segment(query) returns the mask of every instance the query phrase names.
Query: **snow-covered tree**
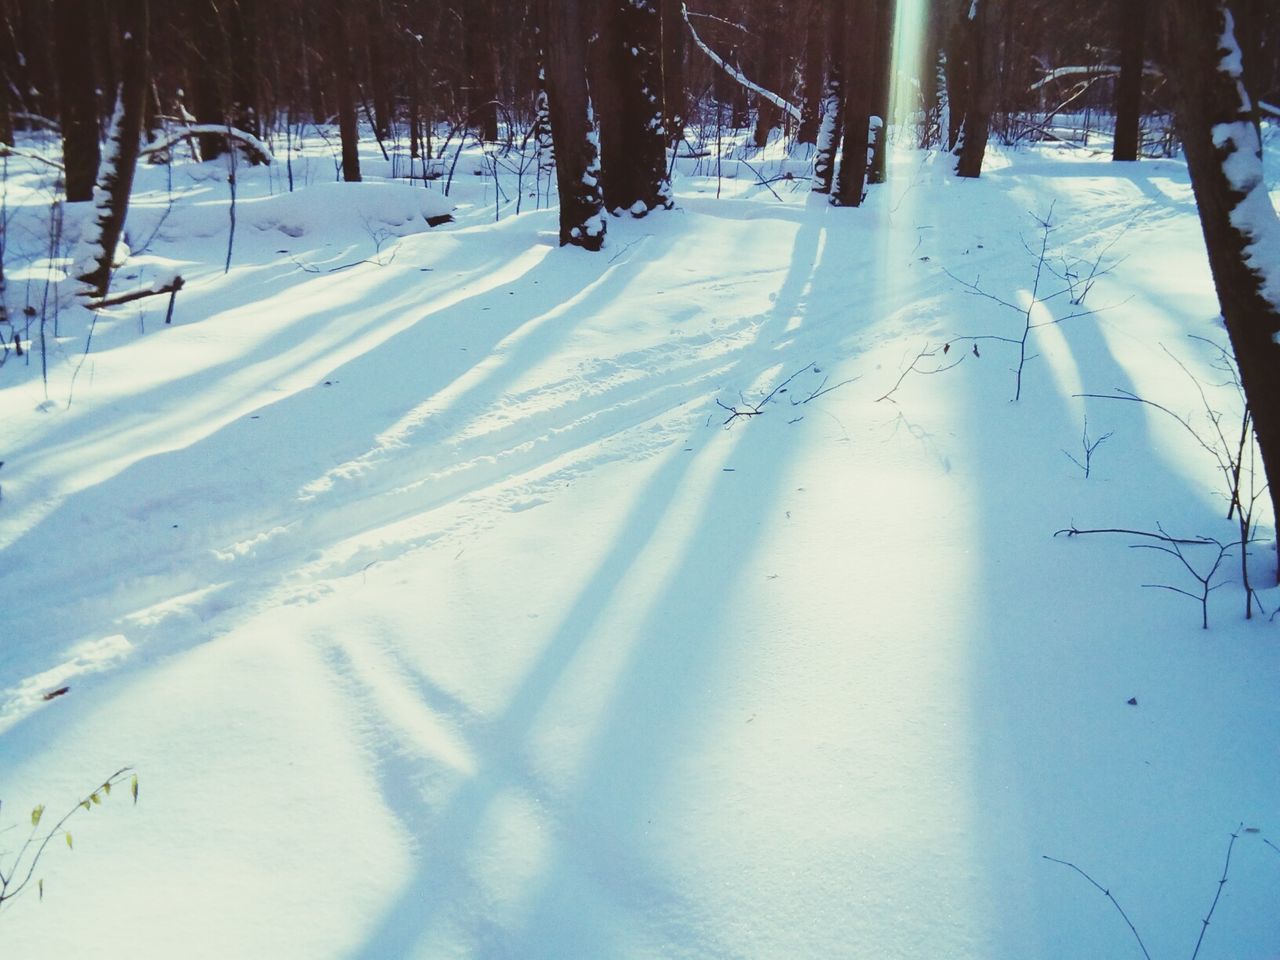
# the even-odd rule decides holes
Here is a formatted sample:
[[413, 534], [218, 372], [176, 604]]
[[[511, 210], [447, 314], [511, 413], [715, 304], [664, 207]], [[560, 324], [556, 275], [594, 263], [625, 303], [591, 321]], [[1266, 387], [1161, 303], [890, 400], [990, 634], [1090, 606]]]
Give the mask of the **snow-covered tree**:
[[1254, 101], [1247, 86], [1241, 46], [1237, 38], [1233, 4], [1214, 0], [1163, 0], [1168, 62], [1166, 71], [1174, 83], [1177, 100], [1177, 119], [1222, 314], [1232, 345], [1270, 487], [1274, 516], [1280, 517], [1280, 225], [1265, 183]]
[[121, 80], [107, 146], [94, 190], [96, 216], [86, 248], [87, 269], [78, 275], [93, 296], [100, 299], [107, 295], [116, 250], [122, 236], [141, 142], [145, 98], [148, 85], [148, 42], [149, 20], [148, 0], [116, 0], [115, 7], [120, 28]]

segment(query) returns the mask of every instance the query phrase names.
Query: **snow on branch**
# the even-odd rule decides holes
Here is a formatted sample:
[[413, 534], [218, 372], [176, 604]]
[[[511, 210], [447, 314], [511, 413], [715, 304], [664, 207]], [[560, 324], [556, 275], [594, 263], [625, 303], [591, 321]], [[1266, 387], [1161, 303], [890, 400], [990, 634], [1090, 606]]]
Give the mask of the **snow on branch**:
[[43, 156], [36, 152], [9, 146], [0, 142], [0, 158], [14, 157], [38, 162], [55, 168], [59, 170], [64, 170], [64, 166], [57, 161]]
[[251, 154], [250, 159], [254, 162], [265, 164], [274, 163], [274, 158], [269, 148], [261, 139], [250, 133], [231, 126], [219, 124], [189, 124], [171, 131], [162, 138], [147, 144], [141, 151], [141, 156], [148, 156], [165, 151], [180, 141], [194, 135], [209, 134], [223, 135], [239, 142], [245, 146]]
[[[1080, 76], [1095, 78], [1118, 75], [1122, 70], [1118, 65], [1106, 64], [1094, 65], [1072, 65], [1059, 67], [1046, 70], [1043, 77], [1031, 85], [1028, 90], [1033, 91], [1041, 88], [1050, 83], [1065, 77]], [[1146, 65], [1143, 72], [1148, 75], [1159, 75], [1159, 71], [1152, 66]]]
[[697, 32], [690, 19], [691, 15], [687, 8], [687, 3], [681, 2], [681, 13], [695, 43], [712, 61], [738, 83], [777, 106], [798, 122], [801, 117], [801, 110], [779, 95], [767, 90], [750, 80], [739, 70], [729, 64], [709, 47]]

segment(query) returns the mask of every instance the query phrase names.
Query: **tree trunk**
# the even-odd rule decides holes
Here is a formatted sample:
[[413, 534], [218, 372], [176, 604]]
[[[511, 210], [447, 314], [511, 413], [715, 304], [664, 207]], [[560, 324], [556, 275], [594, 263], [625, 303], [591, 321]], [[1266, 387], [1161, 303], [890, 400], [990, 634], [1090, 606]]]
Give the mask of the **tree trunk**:
[[341, 164], [343, 180], [347, 182], [361, 182], [361, 177], [358, 150], [358, 133], [355, 100], [355, 80], [353, 74], [348, 38], [345, 0], [335, 0], [330, 12], [329, 37], [329, 74], [335, 99], [337, 103], [341, 146]]
[[873, 77], [875, 34], [875, 0], [850, 0], [844, 36], [845, 52], [844, 70], [845, 90], [843, 113], [843, 145], [838, 172], [831, 196], [831, 203], [840, 206], [859, 206], [864, 199], [869, 159], [869, 137], [873, 103]]
[[93, 267], [79, 276], [94, 297], [102, 299], [108, 292], [114, 255], [123, 232], [139, 152], [148, 82], [148, 43], [149, 21], [148, 0], [114, 0], [120, 27], [121, 81], [105, 158], [95, 193], [98, 215], [95, 223], [96, 239]]
[[989, 26], [993, 18], [993, 0], [960, 0], [964, 8], [960, 15], [960, 52], [965, 58], [965, 73], [968, 83], [965, 99], [965, 109], [955, 150], [957, 157], [956, 173], [960, 178], [979, 178], [989, 136], [995, 84], [995, 66], [992, 55]]
[[468, 75], [466, 104], [469, 122], [476, 125], [481, 139], [487, 142], [498, 141], [497, 76], [496, 53], [492, 29], [496, 13], [489, 0], [467, 0], [463, 5], [464, 49]]
[[843, 79], [846, 0], [820, 0], [825, 22], [825, 74], [820, 123], [816, 141], [813, 192], [827, 194], [831, 193], [843, 124], [844, 92]]
[[1247, 92], [1230, 4], [1191, 0], [1163, 0], [1168, 61], [1165, 71], [1174, 84], [1177, 119], [1222, 314], [1233, 349], [1271, 495], [1273, 517], [1280, 517], [1280, 357], [1280, 257], [1280, 225], [1266, 189], [1252, 97]]
[[[259, 138], [262, 134], [260, 111], [260, 68], [258, 42], [258, 0], [236, 0], [229, 8], [229, 67], [232, 98], [231, 118], [234, 126]], [[242, 151], [242, 155], [252, 163], [260, 159], [255, 151]]]
[[[227, 64], [226, 35], [216, 0], [195, 0], [193, 49], [195, 54], [193, 104], [197, 122], [201, 124], [226, 124], [230, 120], [226, 96]], [[219, 158], [230, 148], [227, 139], [224, 135], [206, 133], [198, 136], [201, 159], [207, 161]]]
[[684, 25], [680, 10], [680, 0], [660, 0], [662, 59], [661, 65], [664, 113], [664, 124], [669, 142], [676, 146], [683, 140], [687, 106], [684, 63], [686, 46]]
[[60, 106], [65, 174], [66, 198], [71, 202], [91, 200], [100, 159], [97, 100], [91, 59], [87, 54], [82, 31], [88, 15], [88, 0], [54, 0], [54, 25], [59, 77]]
[[383, 0], [366, 0], [367, 46], [376, 138], [385, 143], [392, 141], [394, 105], [390, 75], [390, 65], [387, 61], [386, 41], [387, 26]]
[[1122, 7], [1122, 16], [1120, 46], [1120, 72], [1116, 88], [1115, 109], [1116, 125], [1113, 152], [1113, 161], [1136, 161], [1140, 154], [1141, 126], [1141, 106], [1147, 0], [1126, 0]]
[[826, 4], [821, 0], [811, 0], [806, 18], [805, 45], [803, 67], [801, 117], [796, 136], [797, 142], [804, 144], [816, 144], [821, 123], [824, 91], [826, 78], [825, 57], [827, 28], [826, 19]]
[[873, 121], [868, 179], [870, 183], [884, 183], [887, 178], [887, 139], [891, 105], [893, 61], [893, 35], [895, 19], [896, 0], [877, 0], [874, 39], [875, 44], [872, 81], [872, 115], [879, 121], [878, 125]]
[[666, 137], [663, 121], [661, 62], [661, 22], [656, 0], [610, 0], [602, 5], [595, 61], [595, 86], [601, 105], [601, 140], [604, 201], [609, 210], [640, 217], [657, 208], [671, 208], [672, 200], [666, 162]]
[[577, 245], [589, 250], [599, 250], [603, 246], [606, 230], [599, 176], [600, 170], [599, 155], [586, 79], [586, 37], [578, 0], [540, 0], [546, 47], [546, 77], [560, 201], [559, 236], [561, 245]]

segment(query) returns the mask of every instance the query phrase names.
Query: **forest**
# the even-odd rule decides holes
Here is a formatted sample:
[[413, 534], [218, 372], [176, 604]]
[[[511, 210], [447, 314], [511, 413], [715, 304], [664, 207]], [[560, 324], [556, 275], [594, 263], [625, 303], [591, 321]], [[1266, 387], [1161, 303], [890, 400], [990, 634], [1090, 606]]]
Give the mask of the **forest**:
[[1265, 957], [1280, 951], [1280, 696], [1280, 220], [1280, 6], [1265, 0], [237, 0], [0, 0], [0, 954], [19, 958], [301, 957], [338, 960], [941, 957], [965, 960]]

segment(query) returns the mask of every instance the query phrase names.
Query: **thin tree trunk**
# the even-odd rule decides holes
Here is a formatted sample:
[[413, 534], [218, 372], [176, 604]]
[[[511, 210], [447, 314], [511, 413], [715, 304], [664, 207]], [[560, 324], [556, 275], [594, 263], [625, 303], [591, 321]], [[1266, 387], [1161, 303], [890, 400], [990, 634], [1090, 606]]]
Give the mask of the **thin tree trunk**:
[[394, 105], [390, 76], [390, 65], [387, 61], [385, 40], [387, 25], [383, 0], [365, 0], [367, 23], [367, 45], [376, 137], [384, 143], [392, 140]]
[[1247, 92], [1231, 4], [1201, 0], [1164, 0], [1167, 54], [1166, 72], [1175, 88], [1177, 120], [1223, 318], [1233, 348], [1270, 491], [1274, 517], [1280, 516], [1280, 356], [1280, 261], [1274, 255], [1280, 247], [1280, 223], [1271, 204], [1263, 174], [1254, 102]]
[[335, 0], [331, 10], [329, 29], [329, 74], [338, 108], [339, 127], [341, 146], [341, 164], [343, 180], [347, 182], [361, 182], [361, 176], [358, 149], [358, 134], [355, 98], [355, 82], [353, 74], [348, 39], [346, 8], [344, 0]]
[[1127, 0], [1122, 6], [1120, 53], [1120, 72], [1117, 84], [1115, 106], [1116, 125], [1113, 154], [1114, 161], [1136, 161], [1140, 156], [1141, 124], [1141, 106], [1147, 0]]

